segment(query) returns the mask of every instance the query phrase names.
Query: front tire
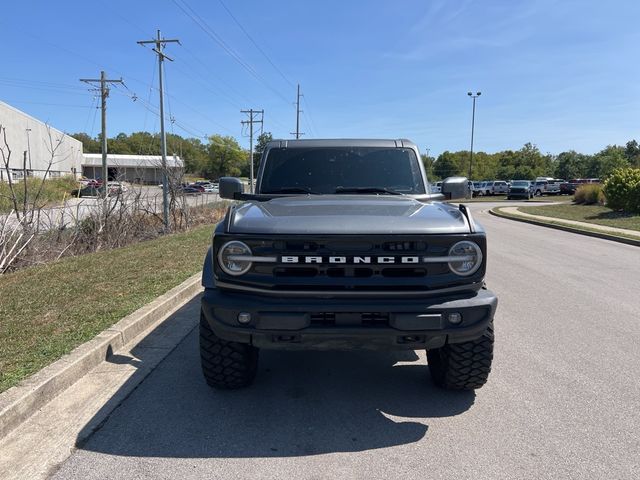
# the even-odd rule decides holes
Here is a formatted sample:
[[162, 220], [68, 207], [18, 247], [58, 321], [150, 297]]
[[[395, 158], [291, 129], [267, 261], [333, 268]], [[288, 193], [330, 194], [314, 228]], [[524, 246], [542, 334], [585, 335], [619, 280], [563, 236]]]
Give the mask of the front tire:
[[487, 381], [492, 366], [494, 339], [493, 322], [491, 322], [481, 337], [471, 341], [454, 344], [447, 344], [443, 347], [427, 351], [428, 364], [432, 380], [438, 386], [446, 389], [461, 390], [472, 390], [481, 388]]
[[200, 336], [200, 352], [202, 371], [208, 385], [214, 388], [227, 390], [243, 388], [250, 385], [255, 378], [257, 371], [259, 349], [250, 345], [224, 340], [215, 335], [202, 313], [201, 313], [199, 330]]

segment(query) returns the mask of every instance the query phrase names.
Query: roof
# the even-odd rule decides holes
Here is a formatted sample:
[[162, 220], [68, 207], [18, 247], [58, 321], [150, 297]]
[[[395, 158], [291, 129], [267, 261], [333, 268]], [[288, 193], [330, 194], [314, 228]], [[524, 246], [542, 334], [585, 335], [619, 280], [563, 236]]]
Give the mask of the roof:
[[416, 148], [415, 144], [409, 140], [405, 139], [314, 139], [298, 139], [296, 140], [284, 139], [282, 140], [274, 140], [268, 143], [267, 148], [304, 148], [327, 147], [376, 147], [399, 148], [407, 147], [408, 148]]
[[66, 137], [65, 141], [71, 141], [81, 145], [83, 143], [65, 132], [58, 129], [52, 126], [45, 121], [40, 120], [25, 112], [2, 101], [0, 101], [0, 107], [4, 108], [33, 122], [41, 125], [45, 127], [50, 129], [58, 134], [63, 135]]
[[[114, 154], [107, 154], [107, 165], [113, 167], [148, 168], [160, 168], [162, 161], [161, 155], [136, 155]], [[83, 154], [82, 166], [102, 166], [102, 154]], [[184, 166], [182, 161], [179, 156], [167, 156], [166, 160], [168, 168], [181, 168]]]

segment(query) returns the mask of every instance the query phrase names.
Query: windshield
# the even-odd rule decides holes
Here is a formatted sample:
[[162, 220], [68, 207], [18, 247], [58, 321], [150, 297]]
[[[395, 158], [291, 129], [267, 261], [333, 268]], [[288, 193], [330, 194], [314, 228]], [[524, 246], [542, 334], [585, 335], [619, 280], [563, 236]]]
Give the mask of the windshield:
[[406, 194], [426, 194], [417, 157], [412, 149], [402, 148], [367, 147], [310, 147], [308, 148], [273, 148], [269, 150], [260, 184], [260, 193], [316, 193], [323, 194], [346, 193], [370, 193], [377, 194], [395, 192]]
[[522, 187], [527, 187], [529, 186], [529, 182], [527, 181], [516, 181], [512, 182], [511, 186]]

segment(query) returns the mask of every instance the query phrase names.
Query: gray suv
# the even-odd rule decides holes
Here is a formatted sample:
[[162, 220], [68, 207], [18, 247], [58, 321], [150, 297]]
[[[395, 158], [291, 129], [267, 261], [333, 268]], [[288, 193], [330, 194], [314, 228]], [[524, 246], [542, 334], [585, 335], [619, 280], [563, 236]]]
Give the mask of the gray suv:
[[285, 140], [269, 142], [261, 158], [255, 194], [244, 194], [241, 180], [228, 177], [220, 179], [220, 197], [236, 200], [216, 227], [203, 269], [200, 328], [200, 354], [204, 377], [210, 386], [231, 390], [249, 385], [256, 375], [260, 349], [301, 350], [371, 349], [384, 350], [426, 350], [432, 381], [449, 389], [477, 389], [486, 383], [493, 359], [493, 320], [498, 298], [484, 286], [487, 252], [485, 233], [467, 208], [437, 201], [441, 194], [431, 194], [416, 144], [403, 140]]

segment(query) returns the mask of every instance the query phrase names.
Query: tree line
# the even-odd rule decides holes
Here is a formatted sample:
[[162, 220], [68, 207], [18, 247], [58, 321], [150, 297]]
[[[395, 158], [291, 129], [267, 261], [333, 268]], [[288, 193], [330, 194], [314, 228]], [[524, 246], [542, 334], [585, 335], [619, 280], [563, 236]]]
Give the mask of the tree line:
[[[533, 143], [527, 143], [518, 150], [506, 150], [494, 153], [474, 152], [472, 166], [471, 178], [475, 180], [496, 179], [532, 179], [539, 176], [546, 176], [564, 179], [581, 178], [604, 178], [617, 168], [626, 167], [640, 168], [640, 144], [635, 140], [630, 140], [625, 146], [611, 145], [594, 154], [584, 154], [571, 150], [555, 155], [549, 153], [543, 154]], [[213, 134], [203, 140], [196, 138], [185, 138], [175, 134], [167, 134], [167, 155], [179, 155], [184, 161], [186, 171], [205, 178], [214, 179], [224, 176], [248, 176], [250, 168], [248, 160], [249, 151], [241, 147], [235, 137]], [[436, 157], [421, 155], [429, 180], [437, 180], [452, 176], [468, 176], [470, 152], [464, 150], [452, 152], [446, 151]], [[160, 155], [160, 135], [147, 132], [135, 132], [130, 134], [121, 133], [108, 140], [108, 152], [115, 154]], [[78, 133], [71, 135], [83, 143], [84, 153], [101, 153], [100, 136], [93, 138], [85, 133]], [[262, 152], [272, 137], [271, 133], [266, 132], [258, 137], [254, 150], [254, 164], [256, 168]]]
[[[216, 179], [222, 176], [248, 176], [250, 170], [249, 159], [249, 151], [241, 147], [237, 140], [233, 137], [214, 134], [203, 140], [196, 138], [186, 138], [176, 134], [167, 134], [167, 156], [177, 155], [183, 160], [186, 172], [208, 179]], [[147, 155], [161, 155], [160, 135], [147, 132], [134, 132], [130, 134], [121, 133], [108, 139], [108, 152], [112, 154]], [[101, 153], [101, 139], [100, 135], [94, 138], [84, 133], [76, 133], [71, 136], [82, 142], [84, 153]], [[254, 166], [258, 163], [260, 156], [266, 145], [272, 138], [271, 133], [265, 132], [258, 137], [254, 150]]]
[[[494, 153], [474, 152], [471, 168], [471, 180], [500, 179], [504, 180], [517, 179], [533, 179], [540, 176], [564, 179], [585, 178], [606, 178], [615, 168], [631, 167], [640, 168], [640, 146], [636, 140], [630, 140], [625, 146], [611, 145], [594, 154], [584, 154], [571, 150], [555, 155], [547, 153], [543, 155], [533, 143], [527, 143], [518, 150], [506, 150]], [[469, 176], [470, 152], [464, 150], [455, 152], [445, 151], [436, 158], [422, 155], [422, 159], [429, 179], [437, 180], [452, 176]]]

